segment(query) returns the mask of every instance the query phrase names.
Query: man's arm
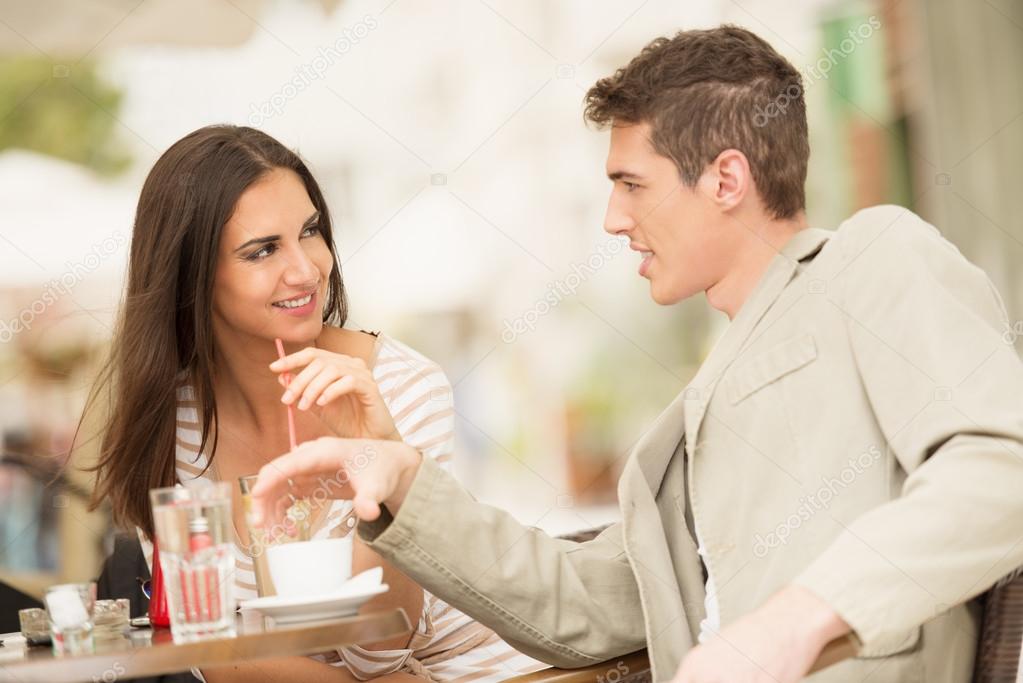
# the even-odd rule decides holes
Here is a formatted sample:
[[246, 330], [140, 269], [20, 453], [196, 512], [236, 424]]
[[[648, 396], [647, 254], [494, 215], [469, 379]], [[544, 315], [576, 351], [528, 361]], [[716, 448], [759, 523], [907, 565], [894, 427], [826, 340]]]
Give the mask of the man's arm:
[[591, 665], [645, 647], [645, 626], [638, 588], [623, 546], [620, 525], [614, 525], [590, 542], [580, 544], [551, 538], [538, 529], [523, 526], [506, 513], [475, 501], [439, 464], [402, 442], [347, 439], [325, 437], [305, 443], [261, 468], [256, 486], [252, 490], [254, 523], [271, 527], [281, 519], [291, 497], [328, 495], [350, 499], [360, 519], [359, 537], [372, 549], [424, 587], [492, 629], [520, 651], [559, 667]]
[[987, 277], [910, 211], [892, 223], [890, 209], [875, 209], [879, 221], [873, 233], [860, 229], [838, 243], [847, 253], [846, 264], [827, 288], [844, 320], [863, 384], [888, 445], [907, 474], [901, 496], [858, 517], [803, 573], [759, 608], [722, 630], [720, 637], [694, 649], [680, 667], [675, 683], [715, 680], [793, 681], [854, 651], [842, 638], [851, 628], [866, 649], [891, 638], [897, 639], [934, 616], [987, 590], [997, 579], [1023, 563], [1023, 404], [1023, 364], [1004, 336], [1007, 322], [1001, 301]]
[[538, 529], [522, 526], [507, 513], [475, 501], [454, 479], [426, 457], [413, 472], [409, 487], [401, 486], [376, 521], [361, 521], [358, 533], [367, 544], [427, 589], [491, 628], [518, 650], [556, 666], [568, 667], [592, 664], [645, 647], [645, 630], [638, 589], [622, 543], [620, 525], [614, 525], [592, 541], [580, 544], [554, 539]]
[[988, 589], [997, 579], [1023, 563], [1023, 381], [1023, 366], [1013, 347], [1003, 339], [1006, 321], [1001, 302], [985, 275], [908, 211], [905, 217], [877, 236], [843, 273], [836, 303], [847, 322], [849, 337], [867, 394], [890, 448], [908, 474], [901, 496], [858, 517], [796, 580], [838, 611], [867, 647], [878, 640], [903, 633]]

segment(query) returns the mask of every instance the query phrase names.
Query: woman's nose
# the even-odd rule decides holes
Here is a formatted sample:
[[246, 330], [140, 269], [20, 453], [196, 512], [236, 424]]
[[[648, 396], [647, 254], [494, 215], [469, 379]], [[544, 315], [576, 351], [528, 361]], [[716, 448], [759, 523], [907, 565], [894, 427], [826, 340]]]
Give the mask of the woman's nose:
[[284, 275], [285, 283], [291, 286], [296, 286], [315, 283], [319, 280], [320, 274], [316, 265], [300, 246], [287, 255], [287, 264]]

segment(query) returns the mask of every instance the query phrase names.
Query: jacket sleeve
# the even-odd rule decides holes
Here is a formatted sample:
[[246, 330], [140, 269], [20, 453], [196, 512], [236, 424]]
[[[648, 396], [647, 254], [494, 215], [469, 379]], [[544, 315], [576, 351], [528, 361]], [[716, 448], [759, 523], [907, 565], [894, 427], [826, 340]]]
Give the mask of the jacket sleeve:
[[505, 512], [475, 501], [449, 474], [430, 458], [425, 458], [401, 509], [394, 518], [387, 511], [373, 523], [360, 522], [359, 535], [373, 549], [428, 590], [494, 630], [517, 650], [558, 667], [574, 667], [592, 664], [645, 647], [644, 621], [636, 582], [622, 544], [620, 525], [613, 525], [593, 540], [582, 544], [551, 538], [538, 529], [523, 526]]
[[851, 626], [865, 646], [905, 632], [984, 591], [1023, 563], [1023, 365], [1016, 353], [1002, 302], [985, 274], [970, 263], [932, 227], [909, 213], [867, 239], [849, 241], [846, 265], [828, 289], [845, 322], [863, 386], [891, 452], [907, 475], [899, 496], [856, 519], [795, 581], [825, 599]]

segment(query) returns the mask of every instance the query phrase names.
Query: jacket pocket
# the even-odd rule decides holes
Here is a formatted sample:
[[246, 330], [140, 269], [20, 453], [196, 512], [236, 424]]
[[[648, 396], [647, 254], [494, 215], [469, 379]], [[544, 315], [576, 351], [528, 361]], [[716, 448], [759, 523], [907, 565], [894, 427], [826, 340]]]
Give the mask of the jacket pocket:
[[854, 657], [865, 659], [886, 657], [911, 650], [919, 643], [922, 627], [915, 627], [904, 633], [886, 637], [876, 640], [868, 646], [862, 647]]
[[732, 405], [737, 404], [767, 385], [796, 370], [800, 369], [816, 359], [817, 353], [814, 337], [808, 333], [785, 341], [741, 364], [734, 370], [732, 376], [728, 381], [727, 395]]

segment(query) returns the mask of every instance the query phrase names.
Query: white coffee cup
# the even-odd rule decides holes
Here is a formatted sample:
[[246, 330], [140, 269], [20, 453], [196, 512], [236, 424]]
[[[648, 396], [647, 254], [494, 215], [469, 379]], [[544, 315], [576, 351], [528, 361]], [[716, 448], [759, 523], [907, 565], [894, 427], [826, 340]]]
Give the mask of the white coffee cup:
[[330, 594], [339, 591], [351, 576], [353, 543], [350, 537], [285, 543], [271, 546], [266, 551], [270, 573], [277, 595], [283, 597], [298, 597]]

